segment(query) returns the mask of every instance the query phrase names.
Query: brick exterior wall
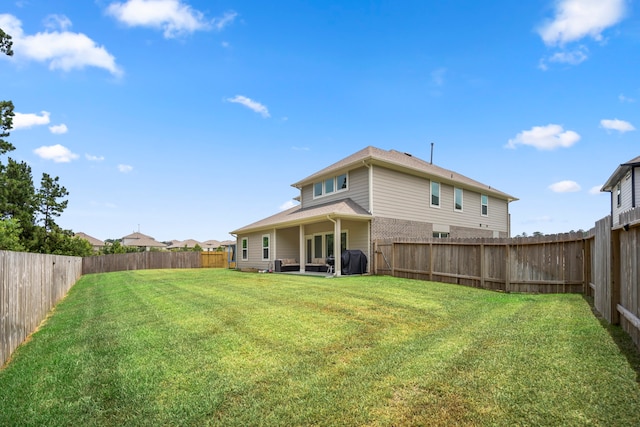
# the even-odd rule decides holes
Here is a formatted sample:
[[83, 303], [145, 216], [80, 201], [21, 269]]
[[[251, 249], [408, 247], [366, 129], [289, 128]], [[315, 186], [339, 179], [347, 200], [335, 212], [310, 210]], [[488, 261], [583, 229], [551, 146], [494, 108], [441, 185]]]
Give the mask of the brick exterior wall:
[[[372, 241], [378, 240], [401, 239], [429, 239], [433, 238], [433, 225], [429, 223], [380, 217], [373, 217], [371, 223], [371, 237]], [[470, 228], [450, 226], [450, 238], [494, 238], [493, 230], [476, 228]], [[501, 232], [499, 237], [509, 237], [507, 233]]]

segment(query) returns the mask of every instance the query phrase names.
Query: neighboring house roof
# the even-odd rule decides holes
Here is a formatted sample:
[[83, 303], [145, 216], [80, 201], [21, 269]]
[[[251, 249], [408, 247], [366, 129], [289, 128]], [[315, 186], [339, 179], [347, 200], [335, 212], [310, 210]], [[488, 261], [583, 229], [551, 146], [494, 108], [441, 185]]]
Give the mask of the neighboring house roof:
[[106, 244], [102, 241], [87, 234], [82, 232], [79, 232], [74, 234], [75, 237], [78, 237], [87, 240], [92, 246], [97, 247], [102, 247]]
[[227, 240], [220, 242], [220, 246], [226, 247], [231, 246], [236, 244], [236, 241], [234, 240]]
[[146, 247], [166, 247], [166, 244], [157, 241], [150, 236], [145, 235], [139, 232], [135, 232], [131, 234], [123, 237], [123, 245], [129, 246]]
[[476, 190], [483, 193], [511, 201], [517, 201], [515, 197], [453, 171], [445, 169], [408, 154], [393, 150], [383, 150], [375, 147], [369, 146], [293, 184], [294, 188], [301, 188], [306, 185], [312, 184], [320, 178], [332, 174], [343, 173], [360, 165], [376, 164], [420, 176], [436, 178], [441, 182]]
[[197, 241], [192, 239], [187, 239], [189, 240], [181, 241], [172, 241], [171, 245], [167, 246], [167, 249], [171, 249], [182, 248], [186, 247], [189, 248], [193, 248], [197, 245], [201, 246], [202, 247], [201, 243]]
[[299, 205], [266, 218], [231, 232], [233, 234], [245, 233], [251, 231], [257, 231], [263, 229], [270, 229], [277, 225], [278, 229], [306, 223], [311, 223], [324, 218], [331, 217], [368, 219], [372, 217], [369, 213], [351, 199], [344, 199], [339, 201], [324, 204], [302, 209]]
[[640, 156], [633, 158], [627, 162], [620, 165], [618, 167], [604, 185], [601, 189], [602, 192], [612, 192], [614, 188], [617, 184], [626, 174], [630, 170], [634, 167], [640, 166]]

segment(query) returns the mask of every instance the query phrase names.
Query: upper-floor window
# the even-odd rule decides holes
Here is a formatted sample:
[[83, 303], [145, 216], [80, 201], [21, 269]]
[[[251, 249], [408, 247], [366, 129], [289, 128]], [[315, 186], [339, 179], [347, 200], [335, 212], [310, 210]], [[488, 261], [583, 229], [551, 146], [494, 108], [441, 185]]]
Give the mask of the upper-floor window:
[[488, 196], [486, 195], [481, 195], [481, 215], [484, 216], [488, 216]]
[[242, 238], [241, 244], [242, 260], [248, 260], [248, 238]]
[[439, 182], [431, 181], [431, 206], [435, 207], [439, 207], [440, 205], [440, 184]]
[[313, 194], [314, 198], [332, 194], [336, 192], [342, 191], [347, 189], [347, 173], [325, 179], [325, 180], [314, 183], [313, 190]]
[[460, 188], [454, 188], [454, 210], [458, 211], [462, 211], [463, 209], [463, 190]]
[[621, 205], [621, 183], [619, 182], [616, 187], [616, 191], [617, 207], [620, 207]]
[[262, 240], [262, 259], [265, 260], [269, 260], [270, 258], [269, 254], [270, 250], [270, 237], [267, 233], [267, 235], [263, 235]]

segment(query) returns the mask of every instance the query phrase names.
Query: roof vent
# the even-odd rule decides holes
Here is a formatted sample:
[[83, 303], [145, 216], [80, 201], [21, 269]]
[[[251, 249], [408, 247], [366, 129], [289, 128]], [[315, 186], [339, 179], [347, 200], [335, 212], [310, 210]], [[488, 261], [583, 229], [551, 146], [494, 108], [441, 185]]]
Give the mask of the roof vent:
[[405, 152], [404, 153], [405, 155], [411, 157], [413, 157], [412, 154]]

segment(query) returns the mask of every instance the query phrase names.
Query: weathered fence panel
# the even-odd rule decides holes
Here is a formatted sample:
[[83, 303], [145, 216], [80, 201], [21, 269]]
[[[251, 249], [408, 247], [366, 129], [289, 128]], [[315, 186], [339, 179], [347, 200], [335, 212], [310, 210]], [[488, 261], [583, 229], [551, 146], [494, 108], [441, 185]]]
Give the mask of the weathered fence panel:
[[593, 256], [591, 260], [592, 268], [592, 281], [591, 285], [593, 289], [594, 303], [594, 307], [607, 321], [612, 322], [612, 297], [611, 292], [612, 288], [611, 283], [611, 251], [612, 247], [611, 236], [611, 225], [612, 223], [610, 215], [596, 222], [595, 229]]
[[[619, 223], [623, 225], [612, 232], [618, 235], [616, 239], [619, 243], [619, 266], [614, 265], [614, 270], [619, 272], [613, 275], [614, 280], [618, 279], [619, 287], [619, 304], [614, 308], [620, 315], [619, 320], [622, 327], [631, 337], [636, 345], [640, 347], [640, 294], [639, 290], [640, 284], [640, 208], [620, 215]], [[617, 289], [614, 283], [613, 292]]]
[[14, 350], [37, 328], [57, 302], [65, 296], [68, 291], [82, 275], [82, 257], [73, 257], [16, 252], [0, 251], [0, 366], [6, 362]]
[[374, 244], [375, 263], [374, 274], [387, 274], [399, 277], [444, 282], [501, 291], [545, 293], [582, 293], [585, 289], [584, 247], [587, 243], [582, 233], [570, 233], [558, 235], [529, 238], [499, 239], [436, 239], [422, 242], [412, 241], [379, 241]]
[[82, 265], [82, 274], [104, 273], [111, 272], [131, 270], [154, 269], [201, 268], [201, 259], [200, 252], [142, 252], [140, 253], [114, 254], [88, 257], [83, 258]]

